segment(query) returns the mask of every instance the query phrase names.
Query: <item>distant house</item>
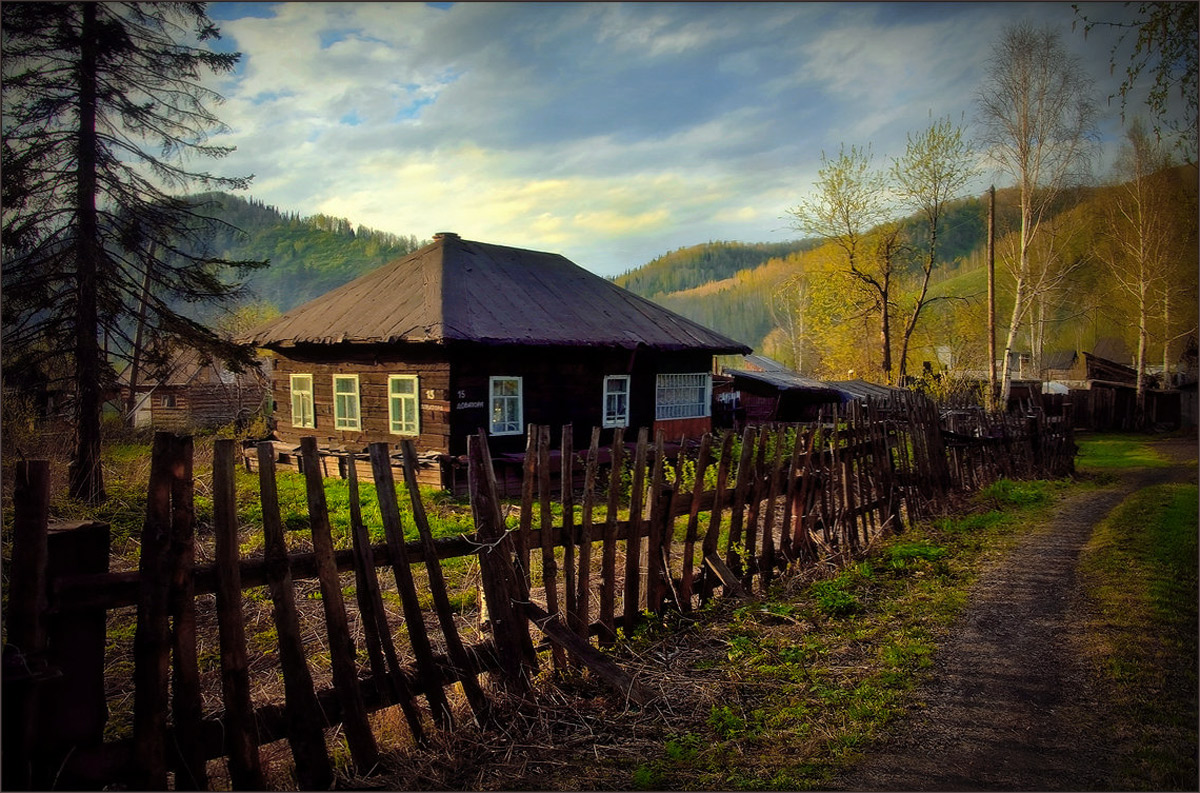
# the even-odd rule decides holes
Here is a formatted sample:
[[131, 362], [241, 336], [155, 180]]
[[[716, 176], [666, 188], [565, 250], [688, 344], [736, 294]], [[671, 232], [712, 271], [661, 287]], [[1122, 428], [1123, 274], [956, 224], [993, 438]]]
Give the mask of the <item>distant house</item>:
[[[258, 367], [238, 373], [231, 371], [218, 361], [205, 360], [196, 350], [184, 349], [172, 356], [163, 368], [143, 372], [135, 387], [134, 426], [166, 430], [188, 431], [194, 429], [213, 428], [236, 422], [245, 422], [263, 410], [267, 391], [267, 377]], [[122, 412], [129, 404], [130, 370], [128, 366], [117, 378], [117, 392]]]
[[373, 441], [398, 446], [404, 438], [412, 438], [421, 454], [464, 455], [468, 436], [484, 429], [493, 454], [523, 452], [527, 424], [573, 425], [575, 446], [586, 446], [593, 426], [603, 427], [602, 443], [609, 443], [615, 427], [661, 429], [672, 439], [698, 436], [711, 428], [711, 381], [714, 355], [748, 353], [749, 348], [623, 289], [558, 255], [462, 239], [454, 233], [441, 233], [428, 245], [289, 312], [252, 332], [251, 341], [273, 352], [277, 361], [271, 376], [277, 437], [287, 445], [313, 434], [324, 447], [360, 450]]
[[727, 397], [722, 398], [731, 405], [732, 426], [739, 427], [744, 423], [776, 421], [785, 422], [813, 421], [818, 418], [821, 406], [845, 401], [845, 395], [828, 384], [802, 375], [771, 359], [756, 355], [746, 355], [743, 360], [743, 366], [736, 369], [724, 368], [724, 374], [731, 379]]

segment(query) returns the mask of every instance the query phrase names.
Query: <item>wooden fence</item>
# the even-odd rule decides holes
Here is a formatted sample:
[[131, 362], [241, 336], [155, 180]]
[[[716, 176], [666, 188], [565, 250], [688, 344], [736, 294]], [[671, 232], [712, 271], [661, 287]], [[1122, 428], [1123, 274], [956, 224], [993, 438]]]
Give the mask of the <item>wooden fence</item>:
[[[394, 481], [389, 448], [373, 443], [370, 454], [385, 542], [373, 545], [358, 506], [356, 465], [349, 464], [351, 548], [335, 549], [315, 438], [304, 438], [301, 451], [309, 524], [310, 551], [289, 550], [270, 443], [257, 447], [263, 552], [248, 559], [240, 552], [233, 441], [216, 441], [213, 468], [212, 563], [198, 564], [191, 438], [158, 433], [155, 439], [138, 571], [108, 572], [108, 527], [97, 523], [47, 529], [47, 465], [36, 461], [18, 464], [4, 681], [4, 786], [41, 788], [123, 784], [135, 789], [263, 788], [267, 780], [260, 747], [286, 738], [300, 789], [327, 789], [334, 780], [335, 733], [343, 738], [353, 772], [370, 774], [382, 752], [369, 714], [397, 707], [415, 745], [467, 718], [486, 728], [495, 717], [497, 698], [527, 691], [539, 666], [585, 668], [634, 705], [650, 701], [649, 688], [622, 671], [602, 651], [649, 614], [693, 610], [712, 596], [752, 596], [788, 568], [855, 555], [881, 533], [902, 531], [902, 522], [942, 511], [956, 492], [977, 488], [997, 478], [1068, 474], [1075, 453], [1069, 422], [1035, 417], [1000, 420], [962, 410], [943, 421], [932, 402], [913, 395], [893, 404], [885, 417], [872, 405], [830, 406], [813, 425], [761, 426], [705, 437], [668, 459], [662, 435], [600, 448], [597, 429], [587, 450], [572, 450], [570, 426], [563, 429], [553, 471], [550, 427], [529, 427], [519, 507], [502, 505], [484, 433], [470, 439], [468, 472], [474, 535], [434, 539], [416, 481], [414, 447], [403, 444], [403, 485]], [[132, 725], [107, 724], [110, 697], [105, 694], [106, 634], [110, 611], [137, 607], [131, 678]], [[487, 618], [482, 640], [466, 645], [441, 563], [456, 556], [476, 558]], [[245, 631], [247, 590], [267, 586], [277, 640], [272, 648], [250, 651]], [[302, 630], [299, 609], [313, 605], [297, 588], [316, 580], [324, 629], [316, 639]], [[250, 672], [269, 662], [283, 683], [282, 697], [256, 703]], [[212, 644], [219, 643], [219, 693], [204, 690], [198, 647]], [[407, 496], [419, 539], [405, 542], [397, 493]], [[552, 497], [552, 480], [583, 483]], [[402, 618], [388, 610], [383, 591], [400, 604]], [[390, 567], [393, 588], [377, 574]], [[315, 674], [317, 652], [329, 665]]]

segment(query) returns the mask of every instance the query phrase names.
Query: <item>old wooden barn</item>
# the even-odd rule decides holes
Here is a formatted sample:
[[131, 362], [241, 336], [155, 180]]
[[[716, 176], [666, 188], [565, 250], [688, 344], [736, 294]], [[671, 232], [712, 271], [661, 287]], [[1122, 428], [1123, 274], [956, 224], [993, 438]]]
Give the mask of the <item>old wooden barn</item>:
[[429, 245], [295, 309], [254, 331], [251, 341], [275, 354], [271, 382], [278, 438], [286, 447], [311, 434], [326, 448], [361, 450], [369, 443], [414, 440], [423, 457], [458, 457], [466, 453], [466, 437], [484, 428], [494, 454], [521, 454], [527, 424], [573, 425], [575, 447], [589, 443], [592, 426], [603, 427], [602, 444], [610, 443], [615, 427], [662, 429], [670, 439], [699, 436], [711, 428], [711, 375], [714, 355], [750, 352], [749, 348], [619, 287], [556, 254], [467, 240], [443, 232]]

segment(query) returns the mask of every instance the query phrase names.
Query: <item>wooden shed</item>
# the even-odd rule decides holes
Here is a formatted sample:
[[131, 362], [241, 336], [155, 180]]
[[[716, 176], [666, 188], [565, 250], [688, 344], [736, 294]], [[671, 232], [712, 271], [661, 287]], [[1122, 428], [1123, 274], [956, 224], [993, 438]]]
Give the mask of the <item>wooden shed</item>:
[[466, 240], [443, 232], [429, 245], [284, 314], [252, 332], [251, 341], [276, 354], [271, 379], [277, 437], [286, 445], [313, 434], [323, 446], [359, 451], [372, 441], [396, 445], [409, 437], [423, 455], [463, 456], [468, 436], [484, 428], [494, 455], [522, 453], [527, 424], [573, 425], [576, 448], [588, 444], [592, 426], [602, 426], [607, 444], [615, 427], [662, 429], [672, 439], [702, 435], [711, 427], [711, 375], [714, 355], [750, 352], [749, 348], [623, 289], [556, 254]]

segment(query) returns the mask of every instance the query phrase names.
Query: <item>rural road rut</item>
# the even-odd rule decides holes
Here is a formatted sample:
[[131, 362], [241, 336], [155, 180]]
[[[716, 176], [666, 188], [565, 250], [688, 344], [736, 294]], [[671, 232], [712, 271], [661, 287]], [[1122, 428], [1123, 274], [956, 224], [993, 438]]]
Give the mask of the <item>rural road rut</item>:
[[1098, 522], [1135, 489], [1188, 476], [1188, 469], [1177, 467], [1127, 473], [1116, 485], [1067, 498], [1046, 525], [1021, 538], [1011, 551], [983, 572], [971, 593], [971, 602], [950, 638], [936, 656], [934, 674], [917, 695], [923, 705], [891, 726], [888, 736], [866, 751], [865, 759], [833, 783], [833, 790], [1084, 790], [1111, 789], [1120, 731], [1109, 717], [1074, 646], [1080, 635], [1078, 610], [1084, 607], [1076, 574], [1080, 553]]

